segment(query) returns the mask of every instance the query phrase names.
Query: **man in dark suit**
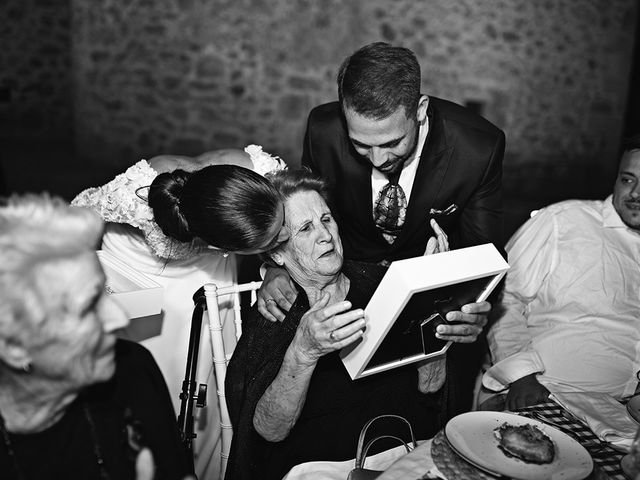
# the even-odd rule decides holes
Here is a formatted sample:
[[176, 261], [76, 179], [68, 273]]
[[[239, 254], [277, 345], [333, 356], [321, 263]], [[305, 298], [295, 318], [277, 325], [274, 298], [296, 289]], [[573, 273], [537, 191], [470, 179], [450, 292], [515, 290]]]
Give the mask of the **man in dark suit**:
[[[375, 120], [358, 114], [347, 104], [344, 117], [339, 102], [318, 106], [310, 113], [305, 138], [302, 163], [323, 176], [333, 188], [332, 194], [346, 258], [375, 262], [390, 261], [422, 255], [433, 232], [429, 220], [434, 218], [447, 234], [452, 249], [492, 242], [501, 249], [502, 231], [502, 160], [504, 149], [504, 134], [486, 120], [451, 102], [421, 95], [416, 115], [405, 115], [403, 106], [396, 114], [399, 125], [379, 125], [393, 122], [393, 116], [382, 120]], [[375, 222], [373, 212], [376, 195], [386, 180], [386, 173], [394, 168], [401, 168], [400, 185], [408, 169], [413, 181], [404, 192], [410, 191], [405, 222], [393, 242], [389, 243]], [[416, 157], [415, 151], [421, 147], [423, 152]], [[421, 132], [427, 139], [419, 139]]]
[[[505, 143], [504, 133], [482, 117], [456, 104], [420, 94], [420, 67], [414, 54], [410, 50], [379, 42], [362, 47], [343, 62], [338, 75], [339, 101], [319, 106], [310, 113], [305, 136], [302, 163], [325, 178], [332, 188], [333, 210], [337, 218], [346, 258], [381, 263], [442, 251], [449, 247], [458, 248], [491, 242], [501, 249], [502, 233], [502, 161]], [[438, 326], [438, 337], [462, 343], [474, 342], [486, 324], [490, 306], [486, 301], [463, 306], [461, 311], [449, 312], [446, 319], [460, 324]], [[263, 315], [274, 320], [282, 315], [279, 307], [288, 309], [296, 295], [290, 280], [272, 270], [267, 275], [258, 300], [258, 307]]]

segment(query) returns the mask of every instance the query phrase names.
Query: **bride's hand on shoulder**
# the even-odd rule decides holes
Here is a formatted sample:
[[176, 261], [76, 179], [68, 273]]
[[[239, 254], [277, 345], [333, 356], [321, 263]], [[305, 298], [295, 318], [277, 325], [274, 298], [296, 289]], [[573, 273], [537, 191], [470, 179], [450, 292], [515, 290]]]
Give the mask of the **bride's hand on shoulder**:
[[297, 292], [294, 284], [286, 270], [278, 267], [268, 266], [265, 271], [264, 279], [261, 287], [257, 292], [257, 306], [259, 311], [263, 317], [272, 322], [283, 321], [286, 317], [285, 312], [289, 311], [295, 301], [297, 296]]

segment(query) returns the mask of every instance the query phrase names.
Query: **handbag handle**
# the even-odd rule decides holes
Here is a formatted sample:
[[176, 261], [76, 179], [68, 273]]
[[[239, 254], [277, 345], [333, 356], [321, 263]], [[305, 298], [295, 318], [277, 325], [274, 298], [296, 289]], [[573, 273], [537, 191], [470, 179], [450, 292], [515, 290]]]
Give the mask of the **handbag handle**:
[[[364, 425], [359, 436], [355, 462], [355, 468], [363, 468], [369, 449], [373, 443], [383, 438], [389, 438], [398, 440], [404, 445], [408, 452], [417, 447], [417, 443], [410, 423], [403, 417], [396, 415], [388, 415], [381, 415], [373, 418]], [[372, 424], [381, 419], [396, 419], [405, 423], [409, 430], [412, 443], [412, 448], [405, 441], [398, 437], [390, 435], [382, 435], [374, 438], [365, 444], [364, 443], [367, 431]]]

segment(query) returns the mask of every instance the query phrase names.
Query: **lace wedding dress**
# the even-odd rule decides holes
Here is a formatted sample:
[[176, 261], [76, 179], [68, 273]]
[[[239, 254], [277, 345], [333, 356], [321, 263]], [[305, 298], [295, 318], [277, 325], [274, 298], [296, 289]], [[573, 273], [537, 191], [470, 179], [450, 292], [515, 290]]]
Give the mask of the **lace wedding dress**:
[[[128, 339], [137, 340], [151, 351], [164, 376], [177, 413], [180, 406], [179, 396], [184, 377], [193, 306], [192, 297], [195, 291], [206, 283], [214, 283], [221, 287], [235, 284], [237, 276], [237, 262], [234, 255], [224, 256], [222, 252], [176, 241], [165, 236], [154, 221], [153, 214], [141, 192], [141, 187], [149, 186], [158, 173], [145, 160], [141, 160], [105, 185], [85, 190], [73, 200], [71, 204], [93, 208], [107, 223], [102, 248], [163, 287], [163, 301], [161, 318], [135, 319], [124, 334]], [[215, 382], [208, 328], [203, 328], [202, 332], [196, 382], [208, 384], [208, 406], [202, 409], [196, 409], [195, 430], [197, 434], [194, 444], [196, 475], [203, 480], [220, 478], [220, 417], [215, 390]], [[285, 168], [283, 161], [264, 152], [261, 147], [253, 145], [246, 148], [258, 173], [263, 174], [272, 170]], [[221, 303], [221, 317], [225, 346], [235, 346], [235, 336], [229, 303]], [[155, 335], [148, 339], [151, 330]]]
[[[130, 225], [136, 228], [144, 235], [145, 241], [155, 256], [168, 259], [180, 259], [189, 258], [201, 252], [204, 248], [191, 243], [185, 243], [166, 237], [154, 220], [153, 213], [146, 200], [146, 191], [158, 174], [144, 158], [103, 186], [90, 188], [83, 191], [72, 200], [72, 205], [88, 207], [98, 212], [105, 222], [109, 222]], [[280, 170], [285, 168], [285, 164], [279, 157], [273, 156], [263, 151], [261, 146], [249, 145], [244, 150], [250, 157], [253, 164], [253, 170], [262, 175], [274, 170]]]

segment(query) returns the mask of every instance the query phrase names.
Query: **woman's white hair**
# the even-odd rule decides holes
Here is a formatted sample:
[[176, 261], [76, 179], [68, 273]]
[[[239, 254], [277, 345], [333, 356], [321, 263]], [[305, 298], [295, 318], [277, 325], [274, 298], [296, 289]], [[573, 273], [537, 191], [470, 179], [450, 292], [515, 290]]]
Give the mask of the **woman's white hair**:
[[81, 254], [98, 248], [103, 230], [103, 221], [93, 211], [80, 207], [69, 206], [63, 199], [45, 194], [14, 196], [0, 202], [0, 335], [11, 335], [21, 328], [17, 321], [25, 317], [36, 322], [44, 317], [43, 293], [38, 286], [38, 272], [41, 266], [49, 262]]

